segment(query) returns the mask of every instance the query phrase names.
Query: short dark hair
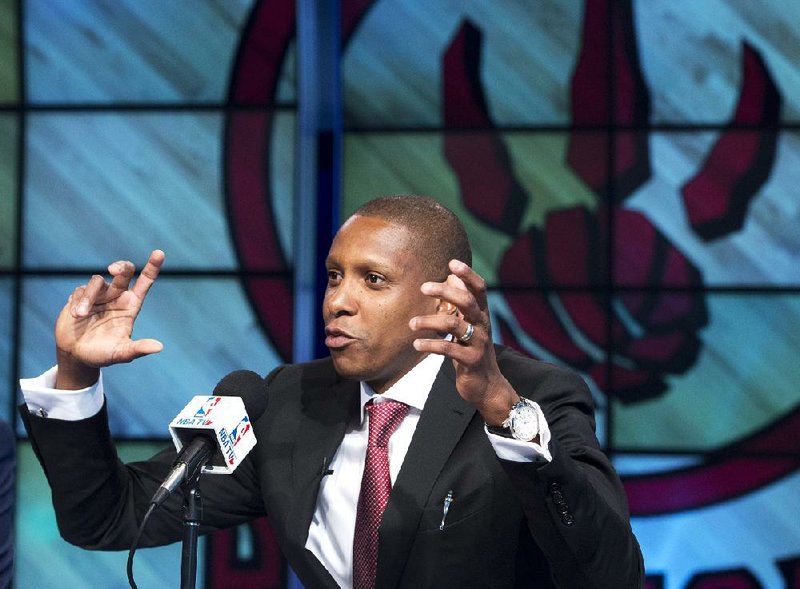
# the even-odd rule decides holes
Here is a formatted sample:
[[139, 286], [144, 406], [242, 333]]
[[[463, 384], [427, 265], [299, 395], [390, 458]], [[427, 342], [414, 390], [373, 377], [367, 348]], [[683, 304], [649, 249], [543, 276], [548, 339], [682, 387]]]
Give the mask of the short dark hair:
[[464, 226], [453, 212], [431, 197], [411, 195], [392, 195], [375, 198], [360, 206], [353, 214], [366, 217], [377, 217], [407, 228], [412, 234], [412, 244], [429, 280], [443, 281], [449, 273], [448, 262], [452, 259], [457, 259], [469, 265], [472, 265], [472, 252]]

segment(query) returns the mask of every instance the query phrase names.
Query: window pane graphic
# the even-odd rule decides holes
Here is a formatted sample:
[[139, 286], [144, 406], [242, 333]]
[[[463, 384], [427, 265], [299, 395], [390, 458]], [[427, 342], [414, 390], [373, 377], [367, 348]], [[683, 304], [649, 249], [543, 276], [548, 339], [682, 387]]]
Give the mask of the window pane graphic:
[[31, 267], [105, 267], [110, 261], [138, 256], [144, 260], [150, 248], [161, 248], [168, 254], [169, 263], [175, 267], [233, 268], [234, 264], [221, 190], [220, 115], [186, 113], [104, 114], [39, 114], [31, 116], [27, 135], [25, 263]]
[[228, 79], [219, 73], [229, 70], [236, 49], [240, 28], [246, 20], [251, 2], [247, 0], [217, 3], [197, 3], [186, 0], [165, 3], [152, 0], [131, 3], [117, 2], [100, 5], [92, 1], [52, 2], [45, 0], [30, 0], [25, 3], [26, 69], [28, 99], [34, 103], [83, 103], [182, 102], [222, 102], [226, 96]]

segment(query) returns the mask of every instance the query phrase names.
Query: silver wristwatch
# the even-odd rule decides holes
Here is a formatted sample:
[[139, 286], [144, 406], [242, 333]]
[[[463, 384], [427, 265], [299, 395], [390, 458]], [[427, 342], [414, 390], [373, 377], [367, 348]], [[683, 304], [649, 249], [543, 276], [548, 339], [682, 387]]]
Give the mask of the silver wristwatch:
[[500, 427], [492, 426], [488, 426], [488, 430], [492, 433], [526, 442], [533, 440], [539, 434], [540, 428], [537, 404], [521, 396], [520, 400], [512, 406], [508, 416]]

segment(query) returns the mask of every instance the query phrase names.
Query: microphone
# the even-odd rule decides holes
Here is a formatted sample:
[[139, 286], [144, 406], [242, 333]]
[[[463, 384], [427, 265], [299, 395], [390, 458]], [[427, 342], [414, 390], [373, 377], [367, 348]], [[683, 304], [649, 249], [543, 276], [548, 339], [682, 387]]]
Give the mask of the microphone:
[[150, 500], [158, 508], [180, 484], [197, 476], [201, 473], [232, 474], [256, 443], [251, 420], [256, 420], [265, 412], [267, 404], [266, 381], [253, 371], [240, 370], [228, 374], [217, 384], [212, 395], [196, 395], [171, 422], [169, 428], [174, 443], [179, 453], [169, 474]]

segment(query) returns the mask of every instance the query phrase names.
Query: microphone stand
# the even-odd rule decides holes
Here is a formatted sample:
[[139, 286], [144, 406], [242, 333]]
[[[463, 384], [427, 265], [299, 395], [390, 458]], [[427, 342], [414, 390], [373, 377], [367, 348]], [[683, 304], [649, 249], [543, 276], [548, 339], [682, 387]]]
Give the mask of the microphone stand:
[[183, 483], [184, 498], [183, 533], [181, 567], [181, 589], [196, 589], [197, 556], [198, 534], [200, 522], [202, 518], [202, 499], [199, 487], [201, 468], [196, 468], [194, 473]]

